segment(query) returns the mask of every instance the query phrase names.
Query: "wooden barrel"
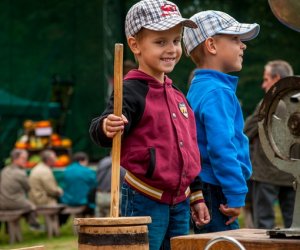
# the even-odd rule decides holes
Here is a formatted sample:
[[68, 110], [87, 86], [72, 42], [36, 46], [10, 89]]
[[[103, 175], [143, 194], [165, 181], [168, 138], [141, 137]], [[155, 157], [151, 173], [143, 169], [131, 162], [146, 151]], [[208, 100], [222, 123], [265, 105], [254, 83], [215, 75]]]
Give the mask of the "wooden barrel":
[[151, 217], [109, 217], [105, 218], [74, 218], [74, 225], [78, 227], [78, 250], [109, 250], [113, 249], [120, 250], [149, 250], [148, 231], [147, 224], [151, 223]]

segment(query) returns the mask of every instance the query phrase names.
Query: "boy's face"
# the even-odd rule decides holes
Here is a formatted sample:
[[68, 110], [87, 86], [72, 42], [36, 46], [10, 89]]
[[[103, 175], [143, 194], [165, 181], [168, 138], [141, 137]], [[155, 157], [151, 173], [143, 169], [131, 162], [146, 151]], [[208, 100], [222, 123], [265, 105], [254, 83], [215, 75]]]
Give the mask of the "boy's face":
[[214, 38], [216, 42], [216, 54], [219, 64], [220, 71], [226, 73], [240, 71], [242, 68], [242, 66], [244, 51], [246, 49], [246, 45], [241, 41], [239, 36], [235, 35], [229, 35], [221, 34], [223, 35], [218, 35], [214, 36]]
[[172, 71], [179, 60], [182, 54], [181, 40], [182, 34], [182, 25], [180, 24], [166, 31], [155, 31], [144, 29], [140, 32], [136, 38], [132, 37], [128, 39], [128, 43], [136, 57], [138, 61], [140, 70], [155, 78], [160, 82], [164, 82], [164, 73], [168, 73]]

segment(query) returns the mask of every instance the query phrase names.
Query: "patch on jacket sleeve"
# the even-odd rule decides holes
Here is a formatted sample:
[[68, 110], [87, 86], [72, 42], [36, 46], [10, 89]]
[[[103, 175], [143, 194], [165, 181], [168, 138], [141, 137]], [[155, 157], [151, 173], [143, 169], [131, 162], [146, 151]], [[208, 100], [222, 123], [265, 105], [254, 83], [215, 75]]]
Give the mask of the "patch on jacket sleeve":
[[188, 113], [187, 108], [184, 102], [182, 102], [178, 104], [180, 112], [187, 118], [188, 118]]

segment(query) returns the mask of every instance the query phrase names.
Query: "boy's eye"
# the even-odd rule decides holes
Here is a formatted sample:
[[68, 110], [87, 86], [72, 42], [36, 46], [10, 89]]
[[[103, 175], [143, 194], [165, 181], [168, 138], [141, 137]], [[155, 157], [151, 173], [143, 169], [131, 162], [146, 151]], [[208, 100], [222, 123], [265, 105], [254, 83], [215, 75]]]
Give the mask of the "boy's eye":
[[177, 45], [181, 43], [181, 39], [175, 39], [174, 42], [175, 45]]
[[155, 43], [161, 46], [165, 45], [165, 41], [156, 41]]

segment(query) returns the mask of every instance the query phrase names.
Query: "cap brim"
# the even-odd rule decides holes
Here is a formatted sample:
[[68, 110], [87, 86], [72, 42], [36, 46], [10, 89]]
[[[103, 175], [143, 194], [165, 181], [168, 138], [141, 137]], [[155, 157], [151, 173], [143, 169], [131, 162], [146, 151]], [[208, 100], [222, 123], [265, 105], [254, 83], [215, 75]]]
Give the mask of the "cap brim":
[[153, 23], [148, 25], [142, 26], [145, 28], [151, 30], [158, 31], [162, 31], [170, 29], [181, 23], [184, 27], [192, 28], [196, 28], [198, 27], [197, 25], [194, 21], [180, 17], [172, 17], [174, 18], [169, 18], [156, 23]]
[[260, 30], [260, 26], [259, 25], [255, 23], [253, 24], [248, 24], [241, 23], [237, 24], [236, 26], [236, 24], [223, 30], [219, 32], [218, 33], [218, 34], [222, 34], [239, 35], [241, 40], [244, 41], [248, 41], [254, 39], [258, 34]]

